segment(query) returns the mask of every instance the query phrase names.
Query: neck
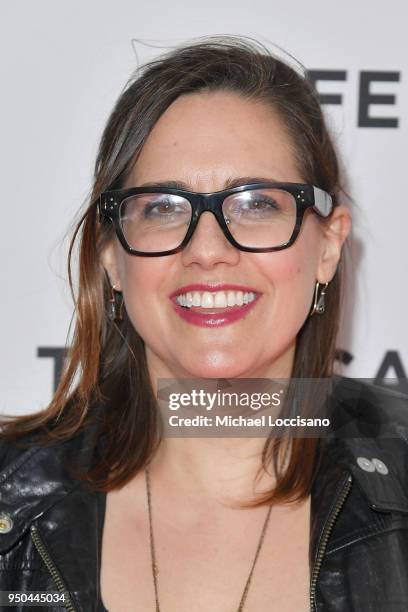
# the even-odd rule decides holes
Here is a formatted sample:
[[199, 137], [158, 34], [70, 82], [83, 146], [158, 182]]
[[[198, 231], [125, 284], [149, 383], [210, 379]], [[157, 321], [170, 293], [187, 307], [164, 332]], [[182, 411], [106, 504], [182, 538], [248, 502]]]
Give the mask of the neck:
[[[222, 437], [211, 438], [207, 437], [164, 437], [151, 463], [151, 471], [153, 476], [165, 482], [169, 490], [176, 491], [192, 501], [214, 505], [232, 505], [252, 501], [262, 493], [271, 490], [276, 482], [271, 465], [266, 471], [262, 468], [262, 452], [266, 441], [264, 437], [250, 438], [245, 436], [240, 438]], [[246, 377], [251, 378], [288, 379], [292, 370], [293, 354], [292, 358], [271, 366]], [[157, 396], [157, 379], [162, 378], [189, 378], [188, 374], [181, 375], [166, 368], [163, 363], [148, 358], [149, 369], [155, 395]]]
[[273, 474], [262, 470], [257, 479], [257, 473], [261, 465], [261, 455], [265, 442], [265, 438], [164, 438], [151, 463], [151, 470], [168, 485], [169, 490], [176, 490], [186, 497], [207, 502], [212, 505], [232, 505], [252, 500], [260, 494], [272, 488], [275, 481]]

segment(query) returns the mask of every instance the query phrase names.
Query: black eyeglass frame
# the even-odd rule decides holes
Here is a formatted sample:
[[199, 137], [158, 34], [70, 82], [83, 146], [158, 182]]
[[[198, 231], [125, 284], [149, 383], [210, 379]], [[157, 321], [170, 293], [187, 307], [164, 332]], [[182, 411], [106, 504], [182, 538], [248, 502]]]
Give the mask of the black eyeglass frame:
[[[318, 187], [309, 184], [295, 183], [264, 182], [247, 184], [217, 192], [207, 193], [191, 192], [173, 188], [159, 187], [137, 187], [120, 190], [110, 190], [102, 193], [97, 203], [100, 223], [108, 221], [112, 222], [118, 238], [124, 249], [130, 254], [144, 256], [163, 256], [176, 253], [184, 249], [193, 234], [202, 213], [206, 211], [212, 212], [216, 218], [224, 234], [230, 243], [240, 250], [248, 252], [269, 252], [282, 250], [291, 246], [299, 234], [305, 212], [309, 207], [320, 216], [325, 218], [330, 215], [334, 207], [331, 195]], [[273, 247], [246, 247], [239, 244], [230, 233], [222, 211], [222, 205], [226, 197], [246, 191], [267, 188], [272, 188], [286, 191], [294, 196], [296, 204], [296, 223], [292, 234], [289, 240], [281, 245]], [[120, 210], [123, 202], [128, 198], [134, 195], [151, 193], [166, 194], [179, 196], [188, 200], [192, 208], [191, 220], [185, 237], [178, 247], [164, 251], [147, 252], [134, 249], [127, 243], [120, 221]]]

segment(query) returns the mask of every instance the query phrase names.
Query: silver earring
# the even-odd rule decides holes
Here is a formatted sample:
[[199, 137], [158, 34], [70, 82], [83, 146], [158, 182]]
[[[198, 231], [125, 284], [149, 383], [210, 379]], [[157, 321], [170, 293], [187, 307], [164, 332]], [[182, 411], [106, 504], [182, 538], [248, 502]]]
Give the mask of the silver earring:
[[314, 299], [312, 309], [309, 316], [315, 314], [323, 314], [325, 310], [325, 295], [328, 284], [327, 281], [324, 286], [319, 295], [319, 291], [320, 283], [316, 282], [314, 295]]
[[111, 321], [122, 320], [123, 296], [120, 300], [120, 305], [118, 310], [117, 303], [117, 299], [116, 294], [122, 293], [116, 289], [115, 285], [111, 285], [111, 297], [109, 300], [109, 307], [108, 316]]

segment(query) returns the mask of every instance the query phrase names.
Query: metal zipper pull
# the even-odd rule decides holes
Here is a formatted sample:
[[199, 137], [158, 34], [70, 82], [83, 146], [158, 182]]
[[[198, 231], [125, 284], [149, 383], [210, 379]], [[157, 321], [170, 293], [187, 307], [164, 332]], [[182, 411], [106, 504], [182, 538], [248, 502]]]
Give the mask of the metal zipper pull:
[[338, 515], [340, 512], [348, 496], [352, 486], [353, 479], [350, 473], [348, 474], [344, 481], [335, 506], [326, 523], [323, 534], [320, 541], [318, 552], [311, 576], [310, 585], [310, 608], [311, 612], [316, 612], [316, 587], [319, 574], [328, 541]]
[[32, 524], [30, 528], [31, 535], [36, 548], [50, 573], [53, 580], [59, 592], [64, 595], [64, 604], [63, 604], [68, 612], [76, 612], [76, 609], [73, 604], [72, 600], [60, 574], [50, 556], [41, 538], [36, 525]]

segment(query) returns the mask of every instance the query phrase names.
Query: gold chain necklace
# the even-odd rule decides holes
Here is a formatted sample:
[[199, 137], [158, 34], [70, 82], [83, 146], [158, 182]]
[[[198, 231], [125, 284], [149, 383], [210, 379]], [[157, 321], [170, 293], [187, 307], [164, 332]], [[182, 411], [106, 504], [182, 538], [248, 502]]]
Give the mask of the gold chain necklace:
[[[150, 476], [148, 468], [146, 466], [145, 470], [147, 497], [148, 505], [149, 527], [152, 571], [154, 584], [156, 605], [156, 612], [160, 612], [160, 607], [158, 593], [158, 575], [159, 571], [156, 559], [152, 523], [151, 497]], [[255, 555], [249, 575], [247, 580], [245, 586], [237, 612], [242, 612], [247, 596], [253, 573], [264, 539], [268, 524], [272, 508], [272, 504], [268, 510], [266, 518], [263, 526]]]

